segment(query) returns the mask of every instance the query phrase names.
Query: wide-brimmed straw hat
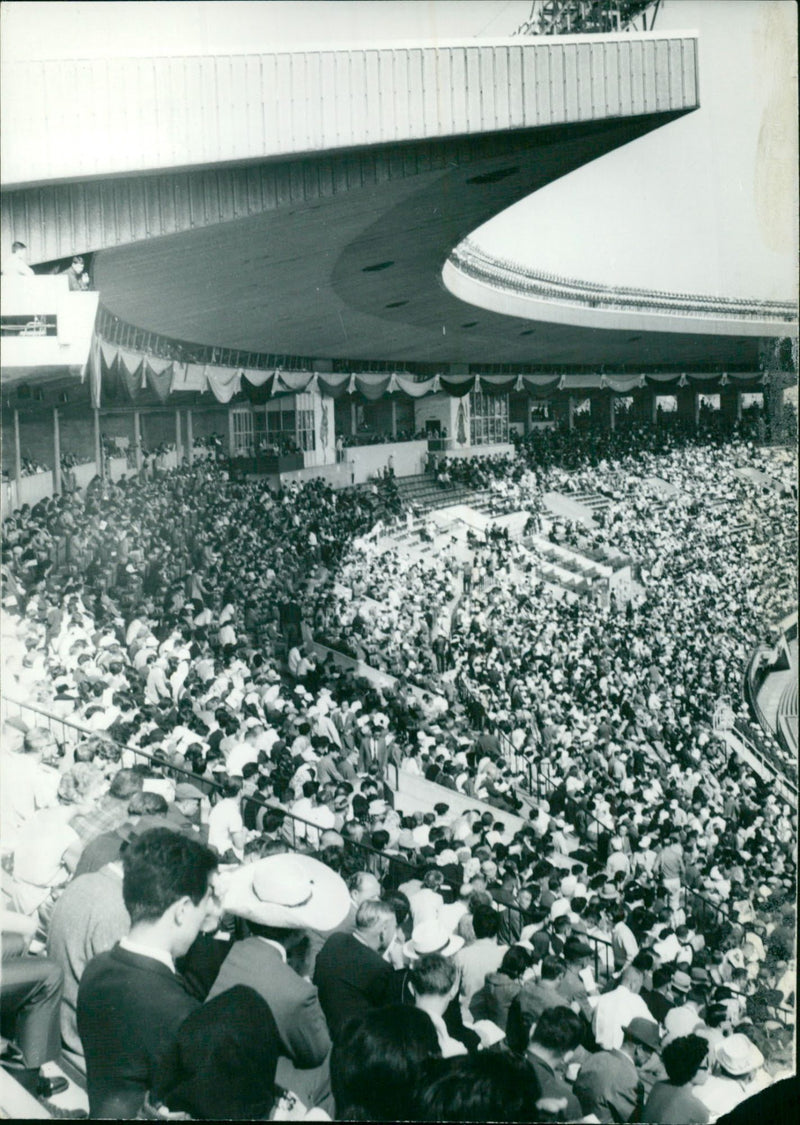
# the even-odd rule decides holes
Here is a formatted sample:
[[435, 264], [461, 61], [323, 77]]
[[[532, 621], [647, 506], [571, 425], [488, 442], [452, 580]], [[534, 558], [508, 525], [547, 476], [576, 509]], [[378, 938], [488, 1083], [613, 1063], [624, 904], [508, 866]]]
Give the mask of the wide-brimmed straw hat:
[[437, 953], [447, 957], [457, 952], [464, 944], [464, 939], [458, 935], [452, 933], [448, 933], [438, 921], [432, 919], [414, 926], [411, 939], [404, 944], [403, 951], [406, 958], [413, 961], [426, 954]]
[[312, 857], [292, 854], [280, 854], [265, 858], [239, 868], [229, 876], [222, 897], [222, 906], [225, 911], [261, 925], [290, 929], [315, 929], [325, 931], [333, 929], [343, 921], [350, 907], [350, 896], [344, 880], [330, 868]]
[[740, 1077], [763, 1066], [764, 1058], [759, 1048], [755, 1046], [747, 1036], [741, 1033], [736, 1033], [724, 1039], [717, 1049], [717, 1062], [726, 1072], [735, 1077]]

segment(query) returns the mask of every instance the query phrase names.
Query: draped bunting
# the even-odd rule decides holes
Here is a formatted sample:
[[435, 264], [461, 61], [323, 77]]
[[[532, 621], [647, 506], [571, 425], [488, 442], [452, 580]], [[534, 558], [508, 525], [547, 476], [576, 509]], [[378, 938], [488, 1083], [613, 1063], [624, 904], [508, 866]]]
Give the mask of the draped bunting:
[[208, 387], [212, 392], [219, 403], [228, 403], [241, 389], [241, 373], [239, 369], [224, 368], [207, 365], [205, 371]]
[[270, 371], [255, 369], [243, 369], [241, 373], [244, 378], [254, 387], [260, 387], [273, 378], [274, 372]]
[[147, 383], [151, 389], [162, 403], [166, 401], [169, 396], [173, 373], [173, 362], [164, 360], [157, 357], [147, 356], [144, 363]]
[[162, 404], [172, 393], [211, 393], [217, 402], [225, 404], [241, 393], [254, 404], [261, 404], [278, 397], [317, 391], [332, 399], [355, 394], [372, 403], [388, 395], [415, 399], [442, 392], [461, 399], [473, 391], [486, 395], [518, 393], [543, 400], [556, 392], [584, 392], [599, 389], [621, 396], [648, 387], [654, 390], [688, 386], [706, 391], [731, 385], [741, 388], [763, 386], [769, 375], [758, 371], [691, 373], [666, 372], [623, 374], [587, 373], [487, 374], [439, 374], [421, 379], [400, 372], [355, 374], [251, 369], [181, 362], [139, 353], [94, 337], [80, 380], [89, 378], [92, 405], [99, 408], [102, 394], [112, 402], [124, 399], [134, 401], [151, 390]]
[[207, 390], [207, 381], [205, 365], [190, 363], [174, 363], [173, 378], [171, 388], [172, 393], [179, 391], [193, 391], [202, 393]]

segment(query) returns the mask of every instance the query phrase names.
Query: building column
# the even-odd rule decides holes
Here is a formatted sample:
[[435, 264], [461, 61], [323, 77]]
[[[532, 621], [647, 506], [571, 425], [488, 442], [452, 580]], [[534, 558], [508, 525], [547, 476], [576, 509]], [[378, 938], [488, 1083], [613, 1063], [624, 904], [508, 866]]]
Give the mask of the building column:
[[141, 473], [143, 465], [143, 457], [141, 431], [141, 424], [140, 413], [138, 410], [133, 412], [133, 437], [135, 458], [135, 462], [137, 473]]
[[186, 437], [187, 459], [190, 466], [194, 464], [193, 443], [193, 423], [192, 410], [187, 408], [186, 415]]
[[693, 387], [686, 386], [677, 388], [676, 393], [678, 411], [678, 415], [682, 420], [689, 421], [696, 427], [699, 419], [699, 396]]
[[61, 495], [61, 461], [60, 428], [58, 408], [53, 407], [53, 440], [54, 456], [53, 479], [53, 494], [57, 496]]
[[609, 429], [614, 433], [616, 426], [616, 399], [615, 395], [609, 392], [608, 397], [608, 419]]
[[94, 447], [96, 474], [102, 478], [104, 474], [103, 469], [103, 463], [100, 428], [100, 412], [98, 407], [93, 408], [94, 438]]
[[575, 397], [569, 394], [567, 402], [567, 411], [568, 427], [570, 431], [574, 430], [575, 422], [574, 423], [575, 407]]
[[391, 399], [391, 431], [393, 439], [396, 439], [397, 435], [397, 406], [396, 399], [393, 395]]
[[357, 405], [354, 397], [353, 399], [352, 397], [350, 405], [351, 416], [350, 427], [350, 431], [351, 435], [355, 436], [357, 432]]
[[183, 458], [182, 441], [181, 416], [180, 409], [176, 408], [175, 413], [175, 430], [176, 452], [176, 461], [179, 466], [182, 462]]
[[642, 392], [642, 417], [645, 422], [655, 426], [657, 420], [657, 396], [654, 390], [648, 389]]
[[720, 388], [720, 407], [723, 418], [729, 424], [739, 423], [741, 416], [741, 393], [736, 387], [726, 386]]
[[13, 413], [14, 421], [14, 441], [15, 477], [17, 488], [17, 504], [19, 504], [22, 474], [21, 469], [21, 447], [20, 438], [19, 411], [15, 408]]
[[234, 417], [232, 408], [228, 407], [228, 442], [229, 456], [233, 458], [234, 452], [234, 443], [235, 439], [234, 430]]

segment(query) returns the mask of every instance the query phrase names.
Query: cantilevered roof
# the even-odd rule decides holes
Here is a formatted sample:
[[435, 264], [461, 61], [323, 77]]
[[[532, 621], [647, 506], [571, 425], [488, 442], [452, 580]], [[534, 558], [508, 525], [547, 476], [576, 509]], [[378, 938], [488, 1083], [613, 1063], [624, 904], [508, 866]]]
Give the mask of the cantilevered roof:
[[697, 107], [697, 42], [689, 33], [436, 44], [407, 44], [358, 50], [45, 62], [3, 72], [3, 242], [24, 238], [36, 263], [80, 251], [94, 253], [94, 279], [104, 305], [117, 316], [146, 330], [201, 344], [281, 354], [403, 362], [532, 364], [546, 366], [660, 366], [756, 368], [758, 351], [751, 333], [684, 332], [676, 322], [662, 332], [638, 332], [609, 319], [607, 328], [556, 324], [472, 307], [453, 296], [442, 282], [442, 270], [453, 249], [485, 220], [545, 185]]

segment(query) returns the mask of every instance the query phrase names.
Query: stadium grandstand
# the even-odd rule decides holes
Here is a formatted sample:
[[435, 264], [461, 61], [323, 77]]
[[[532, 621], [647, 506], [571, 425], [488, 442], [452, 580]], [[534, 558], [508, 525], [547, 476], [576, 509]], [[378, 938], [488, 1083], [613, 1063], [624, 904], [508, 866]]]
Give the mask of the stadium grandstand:
[[[675, 25], [668, 0], [371, 5], [342, 3], [2, 5], [2, 495], [0, 850], [3, 895], [0, 1117], [43, 1119], [629, 1122], [783, 1121], [796, 1111], [797, 677], [797, 390], [796, 213], [770, 139], [792, 24], [785, 5], [697, 6], [702, 33]], [[599, 198], [614, 166], [632, 195], [631, 153], [673, 154], [621, 224], [607, 209], [589, 246], [570, 208], [555, 244], [540, 217], [582, 182]], [[736, 19], [748, 44], [755, 26], [778, 60], [758, 86], [741, 60], [739, 92], [715, 85]], [[725, 161], [732, 153], [756, 185], [734, 221]], [[687, 181], [718, 200], [718, 221], [699, 235]], [[662, 213], [646, 235], [631, 237], [656, 199]]]

